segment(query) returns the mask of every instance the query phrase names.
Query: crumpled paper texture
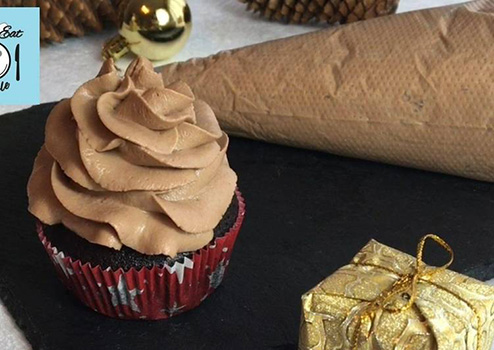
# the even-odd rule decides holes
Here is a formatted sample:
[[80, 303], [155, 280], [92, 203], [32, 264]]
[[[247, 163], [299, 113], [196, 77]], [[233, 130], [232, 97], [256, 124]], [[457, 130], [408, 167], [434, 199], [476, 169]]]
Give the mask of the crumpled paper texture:
[[197, 96], [211, 105], [224, 129], [232, 134], [283, 144], [325, 151], [336, 154], [458, 175], [481, 180], [494, 181], [494, 59], [494, 0], [478, 0], [471, 3], [387, 16], [221, 53], [207, 58], [172, 64], [164, 67], [163, 78], [167, 84], [181, 79], [191, 86]]
[[[417, 298], [412, 308], [406, 311], [395, 313], [384, 311], [377, 312], [372, 327], [371, 336], [357, 349], [366, 350], [477, 350], [477, 338], [478, 326], [475, 312], [480, 315], [481, 321], [482, 343], [480, 349], [489, 350], [494, 336], [494, 288], [481, 282], [448, 270], [432, 275], [428, 281], [423, 280], [418, 283]], [[415, 272], [415, 259], [404, 253], [381, 244], [373, 240], [366, 245], [354, 258], [350, 264], [341, 268], [302, 297], [302, 318], [300, 330], [299, 350], [344, 350], [351, 349], [351, 340], [359, 312], [379, 296], [381, 292], [389, 288], [401, 276]]]

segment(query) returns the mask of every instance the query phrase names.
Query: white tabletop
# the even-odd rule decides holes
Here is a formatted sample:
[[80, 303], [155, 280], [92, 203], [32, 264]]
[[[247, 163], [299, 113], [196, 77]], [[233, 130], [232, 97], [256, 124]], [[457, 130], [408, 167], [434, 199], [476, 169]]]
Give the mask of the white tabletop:
[[[234, 0], [216, 0], [212, 1], [196, 0], [188, 0], [192, 13], [194, 26], [190, 41], [185, 48], [174, 60], [180, 61], [195, 57], [207, 56], [222, 50], [229, 49], [308, 32], [325, 27], [315, 25], [303, 26], [287, 25], [266, 21], [245, 11], [245, 6]], [[71, 38], [60, 44], [49, 45], [41, 49], [41, 103], [55, 101], [71, 96], [77, 87], [94, 76], [99, 70], [101, 63], [100, 49], [105, 40], [117, 32], [109, 29], [108, 31], [79, 38]], [[25, 350], [31, 348], [0, 301], [0, 349], [15, 350]], [[398, 12], [404, 12], [429, 7], [433, 7], [464, 2], [464, 0], [401, 0]], [[25, 108], [30, 106], [0, 106], [0, 114]]]

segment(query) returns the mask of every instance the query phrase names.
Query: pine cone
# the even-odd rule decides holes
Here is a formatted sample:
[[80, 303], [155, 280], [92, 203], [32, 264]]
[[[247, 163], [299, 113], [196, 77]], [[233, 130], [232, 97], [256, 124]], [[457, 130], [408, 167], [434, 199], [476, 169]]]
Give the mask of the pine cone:
[[130, 0], [113, 0], [114, 7], [116, 8], [116, 12], [118, 17], [119, 24], [123, 22], [124, 13], [126, 8], [129, 1]]
[[101, 31], [105, 22], [110, 22], [117, 23], [117, 18], [116, 11], [110, 0], [0, 0], [0, 7], [40, 7], [40, 40], [60, 42], [68, 35], [83, 36], [86, 31]]
[[247, 3], [247, 10], [260, 13], [269, 19], [291, 23], [306, 23], [312, 20], [326, 22], [331, 24], [338, 23], [348, 23], [356, 21], [390, 14], [395, 12], [398, 6], [399, 0], [238, 0], [243, 3]]

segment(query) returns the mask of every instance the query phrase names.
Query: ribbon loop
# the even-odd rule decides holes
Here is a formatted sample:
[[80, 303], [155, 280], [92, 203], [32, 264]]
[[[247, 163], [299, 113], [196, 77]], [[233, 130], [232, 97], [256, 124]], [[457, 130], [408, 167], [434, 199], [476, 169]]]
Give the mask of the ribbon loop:
[[[454, 259], [454, 253], [451, 247], [441, 238], [434, 234], [427, 234], [421, 238], [417, 246], [417, 251], [415, 271], [409, 274], [400, 277], [391, 287], [384, 291], [373, 301], [368, 304], [358, 315], [357, 323], [352, 341], [352, 350], [357, 350], [359, 342], [359, 338], [362, 331], [362, 325], [364, 319], [369, 319], [372, 324], [376, 311], [380, 310], [394, 313], [403, 312], [411, 308], [415, 303], [417, 296], [417, 287], [420, 280], [446, 270], [452, 263]], [[428, 240], [432, 240], [447, 251], [450, 257], [449, 261], [442, 266], [426, 269], [427, 265], [423, 261], [424, 250]], [[397, 295], [407, 296], [407, 304], [398, 307], [391, 305], [391, 303]], [[366, 334], [365, 338], [369, 338], [370, 334]]]
[[[436, 273], [444, 271], [451, 266], [454, 260], [454, 252], [450, 246], [443, 239], [438, 236], [434, 234], [427, 234], [421, 238], [417, 246], [416, 267], [415, 275], [420, 275], [419, 279], [420, 278], [426, 276], [431, 276]], [[433, 267], [427, 272], [424, 271], [426, 266], [423, 260], [423, 256], [425, 247], [427, 240], [431, 240], [437, 243], [441, 247], [448, 252], [450, 258], [448, 262], [442, 266], [438, 267]]]

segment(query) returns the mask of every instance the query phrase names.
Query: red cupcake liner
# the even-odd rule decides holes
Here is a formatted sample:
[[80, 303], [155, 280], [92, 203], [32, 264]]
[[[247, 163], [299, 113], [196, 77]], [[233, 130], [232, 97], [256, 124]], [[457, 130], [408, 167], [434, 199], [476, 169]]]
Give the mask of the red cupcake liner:
[[145, 319], [150, 320], [165, 319], [194, 308], [215, 291], [222, 281], [229, 264], [234, 244], [245, 216], [245, 202], [240, 192], [236, 189], [236, 195], [239, 201], [239, 210], [237, 220], [231, 229], [222, 237], [217, 238], [209, 245], [193, 253], [190, 258], [185, 257], [183, 262], [176, 262], [171, 266], [124, 270], [120, 269], [114, 271], [109, 268], [105, 269], [78, 260], [74, 260], [52, 245], [43, 232], [43, 227], [41, 223], [37, 223], [38, 236], [50, 257], [63, 284], [79, 299], [86, 305], [95, 311], [111, 317], [125, 319]]

